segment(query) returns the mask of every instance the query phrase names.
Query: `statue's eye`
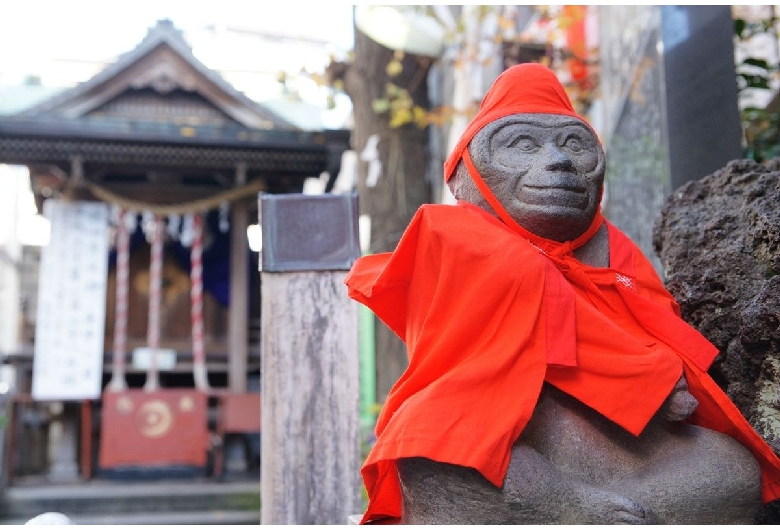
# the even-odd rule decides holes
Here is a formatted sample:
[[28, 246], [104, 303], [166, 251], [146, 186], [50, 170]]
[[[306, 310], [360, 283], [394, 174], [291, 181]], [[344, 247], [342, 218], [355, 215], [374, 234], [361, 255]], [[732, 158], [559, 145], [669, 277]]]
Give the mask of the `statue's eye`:
[[565, 147], [574, 152], [579, 152], [584, 149], [584, 145], [579, 138], [573, 136], [569, 136], [564, 143]]
[[531, 138], [525, 137], [520, 137], [515, 140], [511, 143], [511, 147], [514, 147], [521, 151], [526, 152], [530, 152], [536, 149], [536, 144]]

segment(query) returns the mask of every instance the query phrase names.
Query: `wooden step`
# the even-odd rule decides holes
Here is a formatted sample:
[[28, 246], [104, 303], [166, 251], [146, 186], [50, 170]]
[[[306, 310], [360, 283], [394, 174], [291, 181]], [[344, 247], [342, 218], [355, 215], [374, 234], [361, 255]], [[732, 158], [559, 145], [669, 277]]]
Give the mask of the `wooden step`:
[[[104, 514], [76, 515], [68, 517], [72, 524], [86, 525], [206, 525], [230, 524], [235, 525], [256, 525], [261, 523], [261, 515], [259, 511], [229, 511], [215, 510], [213, 511], [161, 512], [145, 513], [126, 513]], [[0, 525], [23, 525], [31, 518], [12, 519], [0, 518]]]
[[93, 480], [85, 483], [56, 485], [48, 484], [15, 484], [3, 490], [0, 502], [0, 524], [22, 524], [33, 517], [48, 512], [62, 513], [78, 524], [260, 524], [260, 479], [229, 482], [192, 479], [186, 480], [143, 481], [139, 482]]

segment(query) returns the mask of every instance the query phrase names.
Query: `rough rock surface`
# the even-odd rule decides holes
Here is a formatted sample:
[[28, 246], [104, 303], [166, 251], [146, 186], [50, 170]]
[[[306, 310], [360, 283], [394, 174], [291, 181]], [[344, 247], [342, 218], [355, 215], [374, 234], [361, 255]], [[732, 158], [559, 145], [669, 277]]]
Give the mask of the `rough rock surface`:
[[[749, 160], [736, 160], [710, 175], [682, 186], [668, 198], [654, 227], [652, 243], [664, 269], [666, 286], [679, 302], [683, 317], [719, 348], [720, 353], [709, 371], [754, 427], [776, 452], [780, 453], [780, 304], [780, 158], [762, 165]], [[759, 523], [780, 522], [778, 502], [766, 508]]]

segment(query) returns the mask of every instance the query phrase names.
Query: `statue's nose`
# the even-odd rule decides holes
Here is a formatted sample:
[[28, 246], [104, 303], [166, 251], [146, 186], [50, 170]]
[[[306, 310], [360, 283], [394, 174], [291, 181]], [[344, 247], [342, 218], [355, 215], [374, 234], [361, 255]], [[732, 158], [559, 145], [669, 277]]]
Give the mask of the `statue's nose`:
[[545, 151], [548, 160], [545, 168], [549, 171], [574, 171], [575, 169], [574, 165], [569, 155], [559, 147], [556, 145], [547, 144]]

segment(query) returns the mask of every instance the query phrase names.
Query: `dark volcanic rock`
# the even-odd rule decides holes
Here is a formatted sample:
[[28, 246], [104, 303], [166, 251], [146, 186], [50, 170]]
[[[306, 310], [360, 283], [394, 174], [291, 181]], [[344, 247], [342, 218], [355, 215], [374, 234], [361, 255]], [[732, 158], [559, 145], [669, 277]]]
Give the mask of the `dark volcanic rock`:
[[[653, 244], [664, 270], [667, 287], [679, 302], [683, 318], [695, 327], [719, 348], [720, 352], [710, 372], [754, 427], [776, 452], [780, 453], [780, 291], [780, 158], [761, 165], [749, 160], [736, 160], [709, 176], [683, 185], [668, 198], [654, 227]], [[760, 522], [776, 521], [778, 512], [775, 508], [769, 519]]]

